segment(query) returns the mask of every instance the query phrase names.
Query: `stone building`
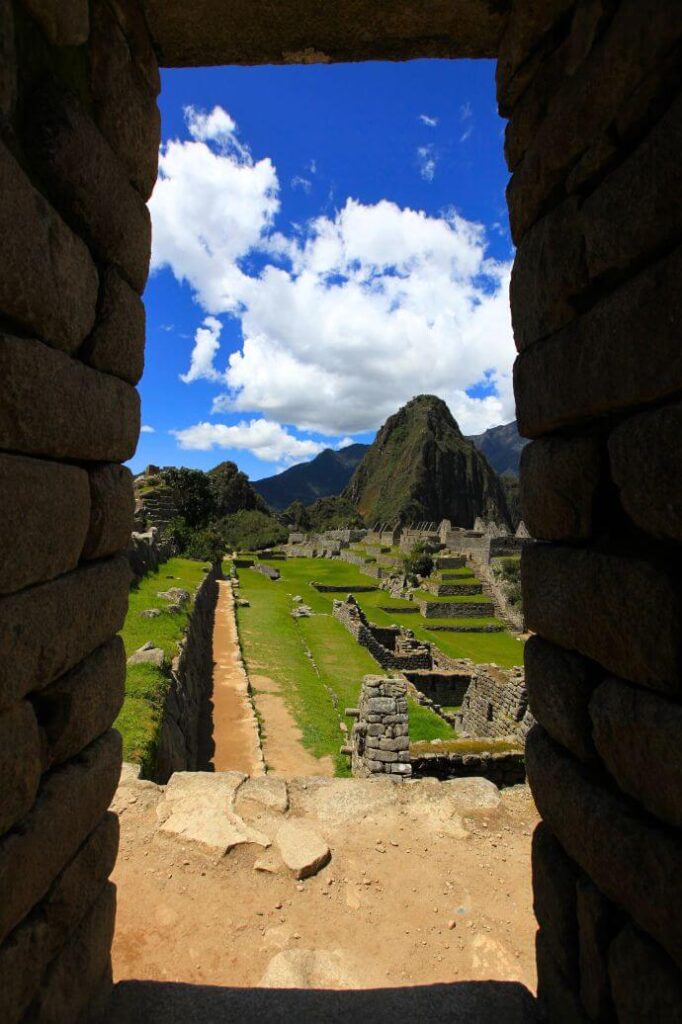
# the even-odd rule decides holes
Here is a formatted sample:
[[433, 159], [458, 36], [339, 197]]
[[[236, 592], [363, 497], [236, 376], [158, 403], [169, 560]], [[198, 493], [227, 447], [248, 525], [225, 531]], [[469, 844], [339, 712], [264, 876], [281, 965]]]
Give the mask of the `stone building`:
[[499, 111], [507, 120], [508, 202], [516, 254], [510, 299], [518, 357], [514, 373], [519, 430], [528, 439], [521, 465], [521, 515], [535, 543], [524, 550], [522, 576], [527, 624], [538, 636], [526, 653], [530, 707], [538, 722], [527, 741], [527, 772], [542, 817], [533, 852], [539, 994], [551, 1021], [672, 1021], [682, 1015], [681, 798], [682, 595], [680, 585], [682, 430], [680, 99], [682, 11], [680, 0], [404, 0], [282, 1], [272, 4], [203, 0], [199, 6], [174, 0], [0, 0], [0, 506], [0, 1017], [6, 1021], [79, 1021], [95, 1010], [107, 996], [115, 900], [108, 878], [117, 853], [117, 822], [107, 811], [120, 772], [120, 741], [110, 727], [120, 705], [125, 667], [116, 635], [125, 614], [130, 573], [125, 556], [132, 518], [132, 480], [122, 467], [137, 443], [144, 332], [143, 290], [149, 265], [150, 225], [146, 204], [155, 180], [159, 138], [158, 67], [383, 59], [496, 57]]

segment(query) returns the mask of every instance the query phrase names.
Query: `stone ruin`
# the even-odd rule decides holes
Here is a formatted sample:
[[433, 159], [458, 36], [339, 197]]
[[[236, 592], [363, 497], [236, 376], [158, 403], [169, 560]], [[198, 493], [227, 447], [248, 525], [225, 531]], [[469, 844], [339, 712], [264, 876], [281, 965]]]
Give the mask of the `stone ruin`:
[[407, 685], [405, 680], [375, 676], [365, 676], [362, 684], [358, 709], [345, 709], [348, 716], [355, 718], [351, 736], [352, 755], [351, 760], [352, 773], [356, 777], [367, 777], [381, 775], [391, 775], [401, 779], [411, 776], [408, 727]]
[[[200, 12], [179, 0], [3, 0], [0, 4], [0, 314], [0, 461], [3, 534], [0, 585], [0, 1013], [5, 1021], [76, 1020], [101, 1008], [109, 990], [115, 898], [108, 880], [117, 852], [117, 822], [108, 811], [121, 765], [120, 740], [112, 729], [126, 672], [114, 639], [125, 615], [130, 573], [124, 553], [131, 533], [132, 478], [122, 467], [137, 444], [145, 327], [141, 297], [149, 267], [150, 223], [146, 203], [155, 182], [159, 147], [159, 67], [378, 59], [495, 57], [499, 112], [507, 121], [505, 153], [511, 173], [507, 194], [515, 260], [509, 294], [517, 357], [514, 376], [518, 431], [531, 440], [522, 454], [520, 493], [523, 521], [537, 544], [523, 548], [523, 609], [533, 637], [526, 651], [528, 698], [537, 723], [527, 738], [528, 779], [543, 820], [534, 837], [533, 868], [539, 997], [550, 1020], [671, 1021], [682, 1015], [682, 915], [678, 914], [682, 815], [679, 776], [682, 600], [679, 579], [682, 404], [679, 159], [682, 22], [678, 0], [530, 0], [354, 4], [352, 19], [310, 0], [285, 0], [270, 7], [206, 0]], [[112, 656], [95, 689], [81, 687], [105, 650]]]
[[426, 669], [431, 667], [431, 655], [430, 646], [415, 639], [413, 633], [398, 626], [380, 627], [369, 622], [352, 594], [348, 594], [344, 601], [333, 600], [333, 615], [351, 634], [361, 646], [365, 647], [383, 669], [404, 670]]

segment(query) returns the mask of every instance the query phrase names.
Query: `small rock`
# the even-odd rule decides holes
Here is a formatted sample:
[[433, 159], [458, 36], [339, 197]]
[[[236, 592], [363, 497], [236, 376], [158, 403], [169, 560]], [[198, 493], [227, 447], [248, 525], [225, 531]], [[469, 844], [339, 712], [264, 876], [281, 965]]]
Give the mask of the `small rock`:
[[142, 618], [150, 619], [158, 617], [162, 615], [161, 609], [155, 608], [151, 608], [149, 609], [144, 609], [139, 613]]
[[157, 596], [166, 600], [172, 602], [182, 605], [189, 603], [191, 597], [190, 592], [184, 589], [176, 587], [173, 587], [164, 592], [157, 592]]
[[456, 926], [456, 922], [453, 918], [447, 921], [447, 926], [449, 930], [453, 930]]
[[150, 664], [162, 668], [165, 658], [163, 650], [157, 647], [153, 643], [149, 642], [129, 656], [127, 660], [127, 665], [146, 664]]
[[284, 862], [296, 878], [302, 879], [314, 875], [331, 860], [331, 852], [326, 842], [307, 824], [299, 820], [291, 820], [283, 823], [278, 830], [276, 837], [276, 842]]

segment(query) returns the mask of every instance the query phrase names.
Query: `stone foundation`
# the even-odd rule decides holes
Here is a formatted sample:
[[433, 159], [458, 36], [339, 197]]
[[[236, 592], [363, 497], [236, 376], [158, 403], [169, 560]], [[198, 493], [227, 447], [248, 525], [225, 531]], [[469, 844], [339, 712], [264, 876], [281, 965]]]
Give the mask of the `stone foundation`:
[[521, 750], [508, 752], [483, 752], [479, 754], [467, 754], [447, 752], [439, 752], [411, 755], [412, 774], [414, 778], [424, 778], [429, 777], [444, 780], [452, 778], [475, 777], [485, 778], [500, 788], [522, 784], [526, 781], [525, 756]]

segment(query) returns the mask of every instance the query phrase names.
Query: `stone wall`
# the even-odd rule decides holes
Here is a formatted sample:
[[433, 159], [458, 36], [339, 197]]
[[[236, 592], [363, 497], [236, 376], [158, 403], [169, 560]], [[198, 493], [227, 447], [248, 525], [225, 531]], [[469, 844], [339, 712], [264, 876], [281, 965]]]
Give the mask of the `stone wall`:
[[139, 578], [156, 569], [176, 553], [176, 549], [173, 541], [159, 536], [158, 529], [153, 527], [144, 533], [132, 532], [126, 554], [134, 577]]
[[422, 615], [428, 619], [465, 617], [463, 618], [478, 617], [490, 617], [494, 615], [495, 609], [493, 602], [475, 601], [476, 600], [459, 602], [451, 601], [433, 601], [416, 594], [415, 599], [419, 604]]
[[519, 430], [532, 440], [522, 454], [520, 491], [523, 521], [538, 543], [525, 548], [521, 561], [526, 626], [538, 635], [526, 648], [526, 673], [531, 710], [539, 723], [527, 737], [528, 778], [544, 823], [536, 834], [533, 857], [535, 907], [540, 927], [538, 942], [539, 994], [552, 1021], [666, 1021], [682, 1019], [682, 919], [679, 915], [682, 807], [679, 749], [682, 738], [682, 597], [679, 568], [682, 533], [682, 348], [680, 344], [682, 241], [680, 146], [682, 138], [682, 9], [676, 0], [528, 4], [516, 1], [502, 39], [498, 67], [498, 101], [509, 121], [505, 149], [512, 176], [507, 196], [516, 255], [511, 286], [512, 315], [518, 355], [514, 374]]
[[210, 698], [213, 684], [213, 631], [218, 593], [217, 579], [222, 577], [214, 567], [205, 577], [196, 592], [185, 635], [179, 645], [179, 652], [172, 662], [170, 687], [165, 700], [153, 780], [164, 785], [174, 771], [208, 770], [208, 751], [211, 722]]
[[106, 812], [117, 784], [121, 760], [120, 736], [110, 729], [122, 702], [126, 667], [122, 643], [116, 636], [124, 621], [131, 575], [125, 552], [130, 539], [134, 504], [131, 473], [121, 465], [135, 453], [141, 406], [135, 385], [142, 374], [145, 320], [141, 297], [149, 264], [150, 222], [146, 204], [156, 177], [159, 131], [157, 62], [136, 0], [72, 0], [68, 3], [2, 0], [0, 7], [0, 266], [0, 518], [2, 525], [0, 603], [0, 1020], [77, 1021], [109, 980], [115, 898], [107, 879], [117, 852], [117, 820]]
[[456, 727], [458, 732], [471, 737], [513, 737], [524, 740], [533, 724], [533, 719], [528, 708], [528, 697], [523, 670], [504, 670], [491, 665], [476, 665], [472, 680], [463, 699]]
[[406, 631], [398, 627], [388, 628], [375, 626], [369, 622], [353, 596], [349, 594], [345, 601], [334, 600], [333, 605], [333, 615], [353, 636], [359, 644], [367, 649], [372, 656], [384, 669], [395, 671], [429, 669], [432, 663], [430, 646], [414, 640], [410, 631]]
[[479, 753], [469, 753], [437, 752], [411, 755], [412, 776], [415, 778], [432, 777], [442, 780], [465, 777], [484, 777], [500, 788], [522, 784], [526, 781], [525, 758], [523, 751], [485, 752]]
[[352, 774], [357, 777], [368, 777], [386, 774], [402, 778], [411, 776], [408, 727], [407, 683], [402, 679], [365, 676], [361, 688], [358, 708], [345, 711], [355, 719], [352, 731]]

